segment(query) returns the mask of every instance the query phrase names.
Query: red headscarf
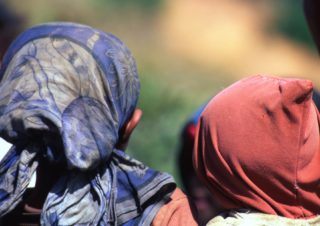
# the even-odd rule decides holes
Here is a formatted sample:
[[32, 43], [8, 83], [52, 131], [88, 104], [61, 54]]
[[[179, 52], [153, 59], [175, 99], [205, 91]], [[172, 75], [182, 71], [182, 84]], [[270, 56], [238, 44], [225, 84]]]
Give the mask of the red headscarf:
[[194, 162], [197, 173], [206, 183], [214, 197], [224, 210], [242, 208], [248, 208], [269, 214], [273, 214], [291, 218], [309, 218], [320, 213], [320, 159], [319, 136], [319, 119], [318, 112], [312, 100], [313, 85], [310, 81], [297, 79], [287, 79], [271, 77], [255, 76], [240, 81], [227, 88], [211, 100], [202, 114], [196, 133], [194, 156]]

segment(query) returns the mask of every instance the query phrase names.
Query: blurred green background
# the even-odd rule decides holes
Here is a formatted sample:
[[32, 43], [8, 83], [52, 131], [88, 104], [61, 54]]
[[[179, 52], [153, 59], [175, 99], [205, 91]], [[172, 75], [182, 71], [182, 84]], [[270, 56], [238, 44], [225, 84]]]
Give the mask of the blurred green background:
[[23, 2], [19, 0], [4, 1], [21, 19], [24, 28], [40, 23], [51, 21], [72, 21], [86, 24], [114, 34], [124, 41], [129, 47], [136, 59], [141, 81], [141, 94], [139, 106], [144, 112], [142, 121], [134, 133], [128, 149], [129, 153], [153, 168], [171, 173], [179, 180], [179, 176], [176, 167], [176, 156], [179, 146], [180, 132], [184, 124], [197, 108], [215, 94], [234, 81], [248, 75], [262, 73], [273, 74], [281, 76], [291, 75], [305, 77], [313, 80], [318, 85], [320, 81], [316, 75], [319, 69], [316, 50], [304, 19], [301, 0], [231, 0], [227, 1], [215, 0], [78, 0], [29, 0]]

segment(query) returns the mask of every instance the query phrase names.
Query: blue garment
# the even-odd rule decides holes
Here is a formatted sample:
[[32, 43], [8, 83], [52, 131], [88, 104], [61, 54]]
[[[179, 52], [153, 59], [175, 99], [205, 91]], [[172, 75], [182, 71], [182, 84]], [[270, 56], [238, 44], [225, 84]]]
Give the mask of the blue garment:
[[42, 156], [54, 164], [63, 164], [67, 166], [67, 171], [52, 188], [46, 199], [41, 216], [41, 225], [150, 225], [154, 216], [169, 196], [175, 186], [174, 180], [170, 175], [152, 170], [136, 160], [132, 159], [122, 151], [115, 149], [120, 129], [129, 118], [136, 106], [139, 94], [140, 85], [134, 60], [126, 46], [114, 36], [83, 25], [71, 23], [50, 23], [34, 27], [21, 34], [13, 43], [5, 56], [0, 72], [0, 136], [13, 144], [12, 148], [0, 163], [0, 217], [11, 211], [19, 203]]

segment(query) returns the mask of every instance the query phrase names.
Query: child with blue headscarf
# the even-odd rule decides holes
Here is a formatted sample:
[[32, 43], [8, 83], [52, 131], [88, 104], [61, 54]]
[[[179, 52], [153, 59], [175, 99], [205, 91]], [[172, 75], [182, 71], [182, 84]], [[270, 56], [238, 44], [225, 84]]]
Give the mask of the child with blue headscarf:
[[[30, 216], [40, 216], [40, 225], [196, 225], [188, 201], [183, 193], [177, 188], [173, 179], [170, 175], [152, 170], [123, 152], [131, 133], [139, 122], [142, 112], [136, 108], [139, 94], [140, 84], [134, 59], [125, 45], [116, 37], [84, 25], [69, 23], [51, 23], [34, 27], [21, 34], [12, 44], [5, 56], [0, 73], [0, 136], [14, 145], [0, 163], [0, 215], [5, 223], [13, 220], [26, 219]], [[38, 177], [35, 189], [28, 195], [26, 191], [32, 175], [37, 171]]]

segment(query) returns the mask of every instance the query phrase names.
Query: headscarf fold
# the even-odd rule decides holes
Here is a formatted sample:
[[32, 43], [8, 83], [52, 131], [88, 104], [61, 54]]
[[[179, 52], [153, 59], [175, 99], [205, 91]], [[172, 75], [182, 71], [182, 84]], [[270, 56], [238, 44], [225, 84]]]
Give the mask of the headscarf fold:
[[290, 218], [310, 218], [320, 214], [320, 192], [319, 188], [320, 174], [319, 117], [318, 112], [312, 100], [313, 84], [309, 81], [300, 79], [278, 78], [274, 77], [256, 76], [239, 81], [224, 90], [211, 100], [203, 112], [197, 129], [194, 154], [194, 163], [199, 176], [203, 179], [212, 193], [213, 197], [219, 204], [222, 210], [238, 209], [245, 208], [264, 213], [278, 215]]
[[21, 34], [13, 43], [4, 58], [0, 73], [0, 135], [14, 145], [0, 164], [0, 217], [9, 212], [21, 201], [24, 192], [42, 157], [54, 164], [66, 165], [67, 171], [56, 183], [51, 190], [44, 205], [41, 217], [41, 225], [148, 225], [175, 186], [172, 176], [152, 170], [126, 155], [123, 151], [115, 149], [120, 130], [129, 118], [136, 106], [139, 94], [140, 85], [134, 60], [126, 46], [114, 36], [83, 25], [71, 23], [50, 23], [34, 27]]

